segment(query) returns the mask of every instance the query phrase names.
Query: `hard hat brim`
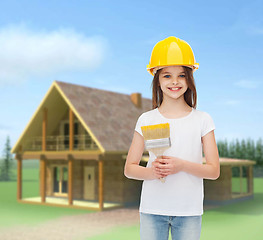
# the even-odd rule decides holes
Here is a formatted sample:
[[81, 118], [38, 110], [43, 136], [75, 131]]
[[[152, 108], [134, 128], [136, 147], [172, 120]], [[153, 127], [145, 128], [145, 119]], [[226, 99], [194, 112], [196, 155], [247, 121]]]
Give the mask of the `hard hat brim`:
[[149, 68], [149, 65], [147, 65], [147, 71], [153, 76], [154, 76], [156, 72], [160, 69], [165, 68], [163, 67], [176, 66], [183, 66], [188, 67], [193, 69], [193, 73], [194, 72], [199, 68], [199, 63], [195, 63], [195, 65], [181, 65], [177, 64], [179, 65], [174, 64], [172, 65], [158, 66]]

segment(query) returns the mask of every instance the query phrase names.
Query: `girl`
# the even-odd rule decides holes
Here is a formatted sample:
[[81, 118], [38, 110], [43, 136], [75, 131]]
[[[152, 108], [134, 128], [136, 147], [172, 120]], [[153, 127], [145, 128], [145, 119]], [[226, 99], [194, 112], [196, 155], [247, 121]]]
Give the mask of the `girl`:
[[[203, 179], [217, 179], [220, 174], [219, 156], [214, 133], [215, 126], [212, 118], [208, 113], [196, 110], [196, 104], [197, 96], [193, 73], [200, 66], [196, 62], [190, 45], [181, 39], [174, 37], [169, 37], [157, 43], [153, 49], [149, 65], [147, 67], [149, 72], [154, 76], [152, 84], [153, 95], [152, 97], [153, 109], [142, 114], [138, 119], [133, 138], [126, 161], [124, 172], [125, 176], [132, 179], [143, 180], [140, 207], [140, 232], [141, 240], [167, 240], [171, 229], [172, 240], [196, 240], [200, 238], [203, 209]], [[146, 167], [138, 165], [144, 151], [144, 139], [142, 134], [141, 127], [161, 123], [170, 123], [170, 130], [171, 146], [161, 158], [156, 158], [153, 153], [149, 151], [149, 160]], [[205, 155], [206, 164], [202, 164], [202, 149]], [[165, 182], [160, 181], [160, 178], [165, 178]]]

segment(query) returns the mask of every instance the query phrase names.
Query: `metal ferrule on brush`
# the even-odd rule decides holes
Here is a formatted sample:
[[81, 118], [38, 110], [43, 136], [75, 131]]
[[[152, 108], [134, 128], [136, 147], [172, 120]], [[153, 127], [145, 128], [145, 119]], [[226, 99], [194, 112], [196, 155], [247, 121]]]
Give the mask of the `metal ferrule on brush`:
[[168, 138], [157, 139], [145, 140], [145, 147], [148, 151], [148, 149], [157, 148], [161, 148], [170, 147], [171, 145], [170, 137]]

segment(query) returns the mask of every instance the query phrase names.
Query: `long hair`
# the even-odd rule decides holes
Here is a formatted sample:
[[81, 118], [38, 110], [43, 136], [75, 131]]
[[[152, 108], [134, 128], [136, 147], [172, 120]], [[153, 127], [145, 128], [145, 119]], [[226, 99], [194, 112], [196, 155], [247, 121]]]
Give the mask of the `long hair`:
[[[195, 108], [196, 110], [197, 99], [197, 95], [194, 77], [193, 76], [193, 71], [191, 68], [183, 66], [186, 78], [186, 80], [188, 87], [187, 91], [184, 94], [184, 99], [187, 104], [191, 107]], [[152, 108], [154, 109], [158, 107], [162, 104], [163, 100], [163, 93], [160, 86], [159, 81], [159, 76], [162, 69], [159, 69], [155, 74], [152, 83]]]

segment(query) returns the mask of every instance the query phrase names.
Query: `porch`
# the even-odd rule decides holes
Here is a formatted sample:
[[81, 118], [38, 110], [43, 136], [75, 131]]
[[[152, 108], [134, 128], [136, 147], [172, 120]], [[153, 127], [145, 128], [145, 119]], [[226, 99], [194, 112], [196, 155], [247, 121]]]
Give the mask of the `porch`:
[[[40, 195], [36, 197], [23, 198], [18, 202], [24, 203], [39, 204], [44, 205], [57, 206], [62, 207], [81, 208], [91, 210], [100, 210], [100, 207], [99, 202], [95, 201], [83, 200], [84, 199], [78, 200], [73, 200], [72, 204], [70, 205], [67, 197], [46, 197], [45, 202], [43, 202], [42, 203]], [[103, 209], [105, 210], [123, 207], [120, 203], [104, 202], [103, 205]]]
[[[46, 205], [50, 205], [74, 207], [79, 207], [96, 210], [101, 210], [120, 206], [120, 204], [110, 203], [108, 201], [104, 201], [104, 172], [103, 167], [104, 161], [99, 153], [83, 152], [62, 152], [63, 153], [52, 152], [42, 154], [40, 153], [26, 152], [20, 155], [16, 154], [17, 162], [17, 170], [18, 174], [17, 183], [17, 200], [22, 203], [33, 203]], [[39, 193], [35, 195], [26, 198], [22, 197], [22, 162], [26, 161], [31, 159], [39, 162]], [[91, 172], [84, 170], [94, 170]]]

